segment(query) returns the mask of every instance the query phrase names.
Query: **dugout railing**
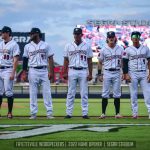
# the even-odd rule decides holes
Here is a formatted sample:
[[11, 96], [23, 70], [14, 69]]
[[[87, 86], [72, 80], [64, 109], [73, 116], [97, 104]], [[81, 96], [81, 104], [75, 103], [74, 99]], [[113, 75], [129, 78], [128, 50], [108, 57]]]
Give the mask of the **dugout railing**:
[[[14, 87], [14, 97], [19, 98], [28, 98], [29, 96], [29, 84], [27, 83], [21, 83], [19, 84], [15, 84]], [[53, 84], [51, 85], [51, 89], [52, 97], [55, 98], [66, 98], [67, 94], [68, 87], [67, 84], [57, 85]], [[88, 88], [89, 98], [101, 98], [102, 85], [88, 85]], [[125, 98], [130, 98], [129, 86], [126, 84], [122, 84], [121, 87], [122, 96], [120, 97]], [[40, 85], [38, 88], [38, 97], [41, 98], [42, 98], [42, 89]], [[76, 98], [80, 98], [80, 93], [79, 86], [77, 86], [76, 93]], [[143, 98], [143, 96], [140, 88], [139, 86], [138, 93], [138, 98]], [[111, 92], [110, 97], [112, 97], [112, 93]]]

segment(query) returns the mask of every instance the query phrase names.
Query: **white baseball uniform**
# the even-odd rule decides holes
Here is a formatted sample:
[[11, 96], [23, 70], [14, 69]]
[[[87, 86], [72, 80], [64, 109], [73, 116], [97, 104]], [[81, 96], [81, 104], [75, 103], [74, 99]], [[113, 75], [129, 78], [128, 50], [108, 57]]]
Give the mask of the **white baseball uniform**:
[[10, 40], [9, 42], [5, 43], [4, 40], [1, 42], [0, 43], [0, 95], [2, 96], [4, 92], [7, 97], [9, 97], [13, 96], [13, 80], [10, 80], [10, 76], [12, 72], [13, 68], [13, 57], [18, 56], [16, 55], [20, 55], [20, 51], [19, 46], [14, 40]]
[[136, 116], [138, 113], [138, 103], [137, 99], [138, 89], [138, 85], [139, 83], [141, 87], [143, 92], [145, 103], [147, 107], [149, 114], [150, 112], [150, 83], [147, 82], [147, 72], [146, 74], [147, 68], [147, 58], [150, 58], [150, 51], [147, 46], [140, 45], [140, 47], [138, 48], [131, 46], [125, 49], [124, 55], [123, 57], [129, 60], [128, 64], [129, 68], [129, 74], [131, 78], [131, 83], [129, 84], [130, 88], [131, 102], [133, 115]]
[[38, 85], [40, 84], [42, 85], [44, 104], [46, 108], [47, 112], [47, 115], [51, 115], [52, 113], [52, 102], [51, 93], [50, 82], [48, 76], [48, 68], [47, 70], [48, 63], [48, 57], [53, 56], [54, 54], [47, 42], [41, 41], [37, 44], [32, 41], [30, 43], [25, 45], [23, 57], [24, 57], [28, 58], [29, 74], [28, 79], [29, 77], [30, 95], [30, 105], [31, 115], [36, 115], [36, 114], [38, 111], [37, 101]]
[[64, 57], [66, 57], [69, 59], [69, 63], [68, 80], [68, 91], [66, 105], [67, 109], [66, 110], [67, 115], [73, 116], [72, 115], [73, 107], [76, 91], [76, 87], [78, 82], [79, 83], [80, 89], [81, 98], [82, 102], [81, 101], [82, 113], [83, 116], [88, 114], [88, 83], [87, 79], [88, 73], [88, 67], [87, 58], [91, 58], [93, 57], [93, 53], [91, 48], [87, 43], [83, 42], [77, 46], [75, 42], [73, 42], [68, 44], [67, 44], [64, 51]]
[[112, 49], [107, 44], [100, 52], [98, 56], [98, 58], [103, 64], [103, 82], [102, 97], [105, 98], [109, 98], [110, 92], [110, 87], [112, 84], [113, 93], [113, 97], [116, 98], [120, 98], [121, 94], [121, 68], [123, 52], [124, 51], [123, 48], [117, 45]]

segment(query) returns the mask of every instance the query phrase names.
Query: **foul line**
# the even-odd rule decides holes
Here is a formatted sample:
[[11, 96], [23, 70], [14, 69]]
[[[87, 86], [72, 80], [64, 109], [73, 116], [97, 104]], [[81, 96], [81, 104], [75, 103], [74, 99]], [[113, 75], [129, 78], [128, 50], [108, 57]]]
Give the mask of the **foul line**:
[[150, 126], [150, 124], [149, 123], [143, 124], [135, 124], [131, 123], [133, 124], [53, 124], [49, 125], [43, 124], [27, 124], [29, 125], [21, 124], [9, 125], [5, 124], [7, 125], [0, 125], [0, 127], [33, 127], [34, 126], [39, 127], [43, 126], [44, 127], [48, 127], [54, 125], [63, 125], [68, 126], [73, 125], [77, 125], [81, 126], [79, 125], [83, 126], [81, 125], [88, 126], [96, 126], [100, 127], [113, 126]]

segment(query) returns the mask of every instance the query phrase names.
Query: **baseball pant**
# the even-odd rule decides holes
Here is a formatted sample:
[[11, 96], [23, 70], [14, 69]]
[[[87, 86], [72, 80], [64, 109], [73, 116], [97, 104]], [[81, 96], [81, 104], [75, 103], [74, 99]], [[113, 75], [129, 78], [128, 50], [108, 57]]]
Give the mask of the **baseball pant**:
[[69, 69], [68, 76], [68, 91], [66, 103], [66, 114], [72, 116], [73, 106], [74, 106], [74, 102], [76, 91], [77, 82], [79, 84], [80, 88], [81, 101], [82, 113], [83, 116], [88, 114], [88, 86], [87, 75], [87, 71], [86, 69], [82, 70], [79, 70]]
[[109, 98], [110, 92], [110, 88], [112, 84], [113, 96], [115, 98], [120, 98], [121, 94], [121, 82], [120, 71], [112, 71], [104, 70], [103, 78], [103, 82], [102, 97], [105, 98]]
[[129, 84], [130, 88], [130, 93], [131, 101], [132, 111], [133, 115], [138, 115], [138, 101], [137, 97], [138, 93], [138, 84], [140, 84], [144, 97], [145, 104], [148, 110], [148, 113], [150, 113], [150, 83], [147, 82], [147, 77], [146, 72], [131, 72], [129, 73], [131, 78], [131, 83]]
[[12, 68], [7, 68], [5, 69], [0, 69], [0, 95], [3, 95], [5, 93], [6, 96], [9, 97], [13, 96], [13, 80], [10, 80], [10, 76], [12, 72]]
[[42, 87], [42, 91], [43, 95], [44, 103], [45, 106], [47, 111], [47, 115], [51, 115], [52, 113], [53, 108], [52, 105], [52, 100], [51, 93], [50, 82], [48, 78], [48, 71], [45, 67], [45, 69], [40, 69], [30, 68], [29, 71], [29, 79], [30, 95], [30, 107], [31, 115], [35, 115], [38, 111], [37, 99], [38, 89], [39, 83]]

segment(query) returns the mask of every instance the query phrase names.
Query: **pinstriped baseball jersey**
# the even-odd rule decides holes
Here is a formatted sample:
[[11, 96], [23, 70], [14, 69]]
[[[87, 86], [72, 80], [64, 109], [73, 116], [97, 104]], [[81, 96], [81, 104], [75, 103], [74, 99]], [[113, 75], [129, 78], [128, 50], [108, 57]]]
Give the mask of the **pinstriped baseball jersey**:
[[30, 67], [45, 66], [49, 65], [48, 64], [48, 57], [53, 56], [54, 54], [52, 50], [48, 44], [49, 43], [47, 43], [43, 41], [41, 41], [37, 44], [32, 41], [31, 42], [26, 45], [25, 44], [23, 57], [25, 57], [29, 58], [28, 65]]
[[133, 46], [131, 46], [125, 49], [124, 55], [123, 58], [129, 59], [129, 70], [131, 71], [146, 70], [147, 68], [147, 58], [150, 58], [150, 49], [149, 51], [148, 47], [142, 45], [141, 44], [139, 48], [137, 48]]
[[87, 43], [83, 42], [79, 45], [75, 45], [77, 44], [74, 42], [70, 43], [65, 46], [64, 54], [64, 57], [68, 57], [69, 59], [69, 67], [81, 67], [86, 68], [88, 67], [87, 58], [89, 58], [93, 57], [93, 53], [91, 48]]
[[5, 44], [5, 43], [3, 40], [0, 44], [0, 65], [3, 66], [13, 66], [13, 57], [19, 55], [20, 55], [20, 51], [19, 46], [14, 40], [12, 40], [10, 41]]
[[111, 49], [108, 45], [106, 46], [101, 50], [99, 54], [98, 59], [103, 62], [103, 67], [104, 69], [108, 69], [112, 68], [119, 69], [121, 68], [121, 62], [123, 54], [123, 50], [124, 52], [123, 48], [117, 45], [112, 49], [112, 47]]

